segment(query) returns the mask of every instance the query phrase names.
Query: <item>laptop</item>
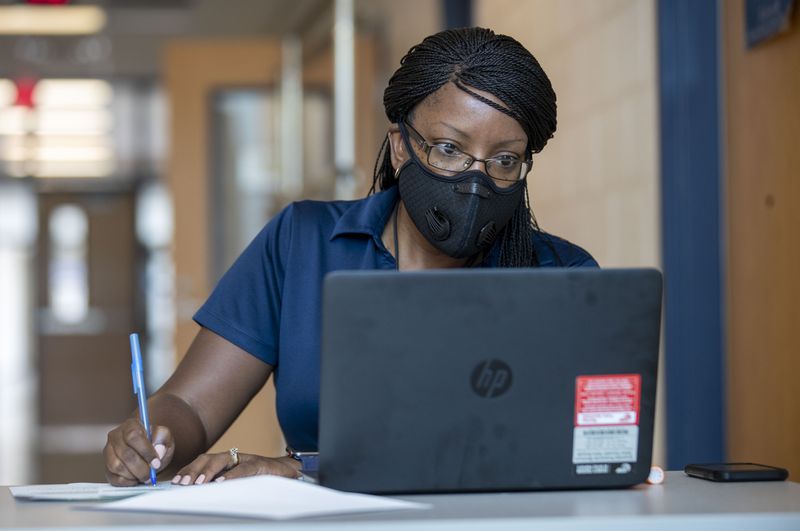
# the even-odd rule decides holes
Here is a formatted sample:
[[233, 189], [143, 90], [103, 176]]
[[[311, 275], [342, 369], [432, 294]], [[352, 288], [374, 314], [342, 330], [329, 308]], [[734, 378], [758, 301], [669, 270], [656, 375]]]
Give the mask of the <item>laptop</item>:
[[369, 493], [436, 493], [627, 487], [646, 481], [651, 465], [661, 312], [662, 277], [658, 271], [647, 269], [462, 269], [413, 272], [363, 271], [329, 273], [324, 282], [319, 435], [319, 484], [341, 490]]

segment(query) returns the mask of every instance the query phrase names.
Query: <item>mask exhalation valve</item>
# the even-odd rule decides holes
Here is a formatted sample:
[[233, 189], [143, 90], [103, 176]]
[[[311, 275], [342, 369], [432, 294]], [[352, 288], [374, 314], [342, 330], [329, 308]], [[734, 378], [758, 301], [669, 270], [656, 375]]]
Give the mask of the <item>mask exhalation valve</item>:
[[483, 249], [487, 247], [493, 243], [497, 235], [496, 225], [494, 221], [489, 221], [480, 231], [477, 237], [476, 241], [476, 245], [479, 249]]
[[446, 240], [449, 237], [451, 228], [449, 219], [440, 211], [436, 207], [432, 207], [425, 212], [427, 224], [433, 238], [438, 241]]

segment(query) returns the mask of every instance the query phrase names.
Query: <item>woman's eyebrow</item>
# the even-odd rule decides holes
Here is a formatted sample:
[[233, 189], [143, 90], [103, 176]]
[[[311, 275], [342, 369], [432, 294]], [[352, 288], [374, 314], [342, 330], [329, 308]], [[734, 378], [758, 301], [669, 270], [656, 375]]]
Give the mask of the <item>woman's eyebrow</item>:
[[461, 130], [454, 126], [446, 122], [442, 121], [441, 124], [455, 133], [459, 136], [463, 137], [468, 138], [469, 136]]
[[[495, 143], [494, 147], [506, 146], [515, 144], [520, 143], [526, 143], [526, 140], [521, 138], [513, 138]], [[446, 122], [443, 121], [439, 123], [444, 126], [462, 138], [469, 138], [469, 135], [464, 132], [458, 128]]]

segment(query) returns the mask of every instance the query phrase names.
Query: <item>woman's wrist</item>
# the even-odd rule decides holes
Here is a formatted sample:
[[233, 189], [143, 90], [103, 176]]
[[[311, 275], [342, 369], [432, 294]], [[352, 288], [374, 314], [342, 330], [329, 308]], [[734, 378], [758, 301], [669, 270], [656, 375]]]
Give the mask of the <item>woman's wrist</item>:
[[281, 462], [290, 466], [299, 472], [302, 470], [302, 463], [300, 460], [296, 459], [290, 455], [286, 455], [275, 458], [277, 461]]
[[288, 446], [286, 449], [288, 455], [287, 457], [295, 461], [299, 466], [299, 470], [304, 473], [316, 473], [318, 469], [318, 462], [319, 456], [318, 452], [313, 452], [297, 451]]

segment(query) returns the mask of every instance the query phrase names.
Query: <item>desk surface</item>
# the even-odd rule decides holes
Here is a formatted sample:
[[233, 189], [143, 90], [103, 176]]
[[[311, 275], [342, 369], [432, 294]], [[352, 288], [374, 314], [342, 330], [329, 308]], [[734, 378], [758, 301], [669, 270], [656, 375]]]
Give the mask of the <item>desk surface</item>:
[[427, 510], [345, 515], [282, 522], [224, 517], [105, 512], [80, 510], [89, 503], [15, 501], [7, 487], [0, 487], [0, 529], [53, 529], [61, 531], [78, 528], [90, 528], [96, 531], [106, 528], [129, 527], [146, 528], [150, 531], [185, 529], [231, 529], [266, 528], [280, 530], [315, 529], [324, 530], [367, 529], [435, 529], [451, 531], [466, 529], [546, 529], [567, 530], [580, 529], [625, 531], [630, 530], [694, 529], [731, 531], [736, 529], [781, 530], [800, 530], [800, 483], [784, 482], [716, 483], [687, 477], [681, 472], [669, 472], [663, 485], [645, 485], [623, 490], [540, 492], [454, 495], [401, 496], [405, 499], [430, 503], [433, 507]]

